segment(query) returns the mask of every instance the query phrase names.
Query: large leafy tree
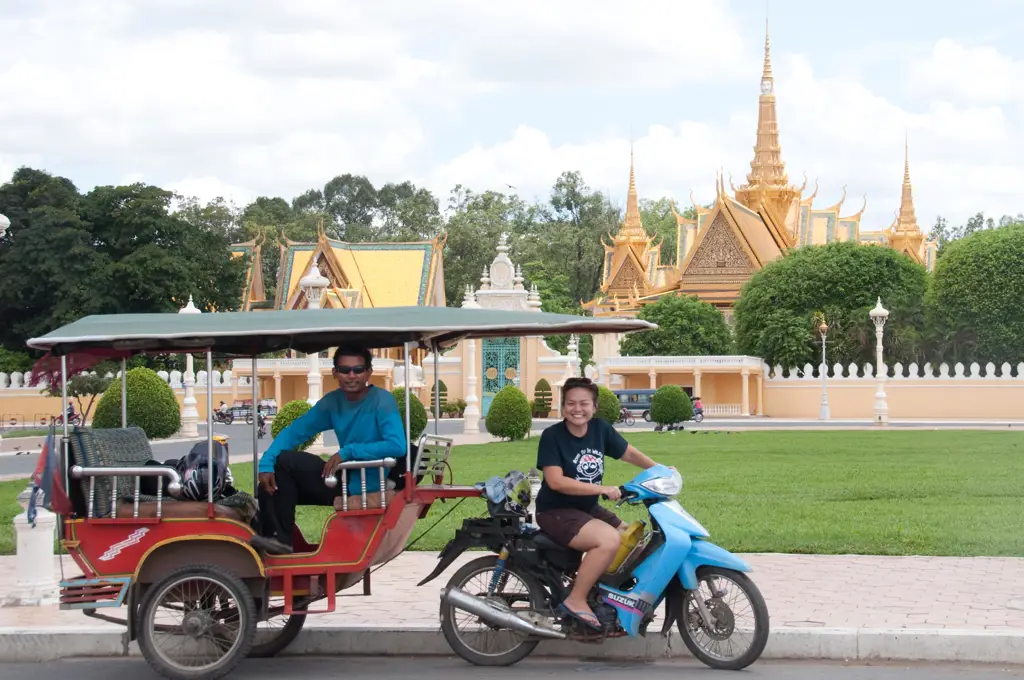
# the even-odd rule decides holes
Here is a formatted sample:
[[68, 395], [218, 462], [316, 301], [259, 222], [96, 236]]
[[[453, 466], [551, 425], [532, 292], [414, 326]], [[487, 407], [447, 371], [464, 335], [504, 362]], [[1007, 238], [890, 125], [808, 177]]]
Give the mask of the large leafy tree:
[[1021, 309], [1024, 298], [1024, 224], [1012, 224], [989, 230], [980, 230], [950, 244], [937, 265], [928, 295], [929, 323], [937, 359], [955, 362], [1009, 362], [1013, 364], [1024, 360], [1024, 314]]
[[626, 335], [620, 348], [623, 354], [634, 356], [679, 356], [730, 355], [733, 349], [732, 334], [722, 313], [715, 307], [692, 296], [678, 295], [666, 295], [653, 304], [643, 307], [637, 318], [657, 324], [658, 329]]
[[0, 245], [0, 343], [12, 350], [22, 350], [27, 339], [91, 313], [151, 312], [174, 311], [191, 293], [198, 304], [208, 309], [229, 310], [238, 306], [243, 281], [244, 263], [227, 257], [228, 238], [222, 233], [194, 225], [168, 212], [172, 194], [156, 187], [140, 184], [118, 187], [98, 187], [83, 197], [69, 180], [23, 167], [0, 190], [0, 210], [12, 218], [12, 228]]
[[924, 318], [923, 305], [926, 283], [926, 270], [906, 256], [889, 248], [841, 242], [820, 246], [808, 246], [795, 250], [756, 273], [744, 287], [735, 308], [735, 327], [738, 349], [741, 353], [759, 356], [769, 363], [793, 367], [820, 361], [820, 340], [815, 329], [815, 319], [822, 315], [831, 328], [828, 335], [828, 363], [874, 362], [874, 330], [868, 314], [879, 296], [890, 311], [885, 337], [887, 360], [908, 362], [922, 359]]

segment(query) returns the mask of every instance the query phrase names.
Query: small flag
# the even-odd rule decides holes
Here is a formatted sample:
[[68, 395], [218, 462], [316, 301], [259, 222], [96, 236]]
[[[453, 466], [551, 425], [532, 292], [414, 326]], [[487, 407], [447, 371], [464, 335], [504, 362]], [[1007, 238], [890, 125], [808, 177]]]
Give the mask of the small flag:
[[63, 487], [61, 476], [60, 456], [55, 444], [55, 424], [51, 423], [48, 434], [43, 447], [35, 470], [32, 477], [33, 487], [26, 512], [27, 519], [34, 529], [39, 499], [38, 493], [42, 493], [42, 506], [54, 512], [63, 515], [70, 514], [72, 509], [70, 501]]

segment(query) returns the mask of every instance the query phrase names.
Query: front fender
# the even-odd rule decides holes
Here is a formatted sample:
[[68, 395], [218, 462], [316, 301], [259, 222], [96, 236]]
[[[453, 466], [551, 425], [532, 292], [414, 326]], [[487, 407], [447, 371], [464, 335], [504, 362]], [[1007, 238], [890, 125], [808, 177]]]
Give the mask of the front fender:
[[715, 566], [742, 572], [751, 572], [751, 568], [745, 561], [726, 550], [712, 543], [693, 537], [691, 548], [679, 570], [679, 577], [685, 590], [695, 590], [700, 586], [696, 574], [697, 569], [703, 566]]

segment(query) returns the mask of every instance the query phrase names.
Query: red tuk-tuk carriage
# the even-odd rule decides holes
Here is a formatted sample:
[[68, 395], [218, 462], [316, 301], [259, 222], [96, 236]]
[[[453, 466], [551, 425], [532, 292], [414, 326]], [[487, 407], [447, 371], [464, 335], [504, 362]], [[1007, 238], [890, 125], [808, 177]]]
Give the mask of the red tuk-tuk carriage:
[[[60, 473], [72, 509], [59, 517], [62, 545], [83, 573], [61, 581], [61, 607], [126, 626], [125, 645], [136, 639], [151, 668], [171, 679], [214, 679], [228, 674], [244, 657], [276, 655], [296, 637], [307, 615], [334, 612], [340, 592], [362, 583], [364, 595], [370, 592], [370, 568], [393, 559], [403, 550], [417, 520], [426, 516], [434, 500], [481, 496], [479, 488], [444, 482], [452, 441], [436, 434], [423, 435], [404, 459], [340, 463], [326, 484], [336, 486], [339, 475], [379, 475], [382, 481], [401, 465], [400, 487], [389, 501], [382, 488], [380, 502], [369, 503], [365, 491], [356, 508], [349, 504], [327, 517], [319, 544], [308, 543], [296, 526], [292, 554], [266, 555], [252, 545], [254, 497], [241, 490], [229, 498], [215, 498], [211, 473], [206, 502], [180, 500], [181, 480], [175, 468], [154, 462], [145, 434], [128, 423], [125, 360], [134, 354], [206, 353], [206, 370], [212, 374], [213, 354], [252, 358], [255, 379], [258, 355], [290, 349], [312, 354], [346, 342], [374, 348], [403, 346], [409, 376], [411, 347], [439, 351], [461, 340], [492, 337], [517, 337], [577, 333], [621, 333], [655, 327], [648, 322], [631, 319], [601, 319], [534, 312], [419, 307], [403, 308], [210, 313], [201, 315], [145, 314], [89, 316], [27, 343], [60, 359], [62, 400], [66, 410], [69, 359], [76, 370], [90, 357], [121, 359], [121, 430], [88, 430], [64, 424]], [[208, 465], [214, 467], [213, 386], [209, 380], [206, 397]], [[143, 481], [164, 479], [150, 496], [143, 493]], [[254, 496], [258, 458], [255, 421], [253, 436]], [[109, 616], [97, 610], [125, 607], [125, 618]], [[406, 438], [409, 442], [409, 390], [405, 391]], [[253, 403], [258, 403], [258, 380], [253, 379]]]

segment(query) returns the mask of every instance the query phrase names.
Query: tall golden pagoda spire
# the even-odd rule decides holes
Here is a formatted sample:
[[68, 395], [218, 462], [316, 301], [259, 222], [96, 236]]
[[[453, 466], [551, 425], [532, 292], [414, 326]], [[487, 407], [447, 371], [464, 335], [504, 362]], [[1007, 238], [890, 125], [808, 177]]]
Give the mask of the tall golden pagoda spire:
[[902, 190], [901, 203], [896, 223], [894, 229], [901, 232], [921, 232], [916, 219], [909, 168], [909, 150], [908, 139], [905, 137], [905, 169]]
[[638, 196], [636, 188], [634, 162], [633, 151], [631, 147], [630, 173], [626, 209], [624, 220], [618, 232], [617, 236], [622, 239], [647, 241], [648, 237], [642, 223], [638, 205]]
[[782, 188], [788, 187], [788, 179], [781, 155], [774, 89], [774, 80], [771, 67], [769, 26], [766, 17], [765, 53], [759, 101], [758, 126], [754, 157], [751, 163], [751, 171], [747, 176], [747, 187]]

